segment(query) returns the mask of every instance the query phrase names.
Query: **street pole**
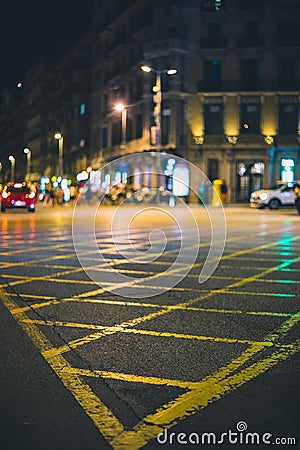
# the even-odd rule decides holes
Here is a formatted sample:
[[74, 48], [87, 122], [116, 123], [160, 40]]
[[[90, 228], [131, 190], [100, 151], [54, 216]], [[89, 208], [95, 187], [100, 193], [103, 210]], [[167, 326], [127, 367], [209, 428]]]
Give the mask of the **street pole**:
[[24, 152], [27, 156], [27, 167], [25, 179], [26, 180], [30, 181], [31, 165], [31, 152], [29, 148], [25, 148], [24, 151]]
[[15, 157], [11, 155], [10, 154], [9, 158], [8, 158], [11, 164], [11, 182], [15, 181], [14, 180], [15, 172]]
[[121, 112], [121, 144], [120, 148], [124, 151], [125, 151], [126, 141], [126, 136], [127, 116], [127, 110], [126, 106], [122, 103], [118, 103], [115, 107], [116, 110]]
[[156, 70], [156, 84], [154, 88], [155, 95], [152, 97], [155, 103], [154, 112], [154, 118], [156, 129], [156, 143], [157, 147], [156, 158], [156, 176], [157, 182], [156, 202], [159, 203], [160, 201], [160, 190], [159, 190], [161, 183], [161, 153], [160, 155], [162, 142], [161, 117], [162, 96], [161, 87], [161, 72]]
[[157, 71], [156, 76], [156, 84], [154, 88], [155, 96], [154, 94], [153, 99], [155, 103], [154, 112], [154, 116], [156, 128], [157, 140], [157, 151], [161, 151], [161, 108], [162, 102], [161, 81], [161, 73]]
[[63, 136], [61, 136], [59, 140], [59, 170], [59, 174], [62, 178], [63, 174]]
[[124, 107], [121, 118], [122, 124], [122, 149], [125, 150], [126, 140], [126, 131], [127, 113], [127, 109], [128, 108]]
[[168, 75], [173, 75], [177, 73], [177, 70], [172, 68], [172, 69], [157, 70], [147, 65], [141, 65], [141, 70], [147, 73], [154, 72], [156, 75], [156, 84], [153, 89], [154, 94], [153, 96], [153, 100], [155, 104], [154, 111], [154, 118], [156, 130], [156, 147], [157, 145], [156, 158], [157, 185], [157, 194], [156, 196], [157, 204], [160, 200], [160, 193], [159, 189], [161, 184], [161, 174], [162, 170], [161, 163], [162, 132], [161, 121], [162, 94], [161, 83], [161, 74], [165, 73]]
[[56, 133], [54, 136], [54, 138], [58, 140], [58, 176], [63, 177], [63, 137], [61, 133]]

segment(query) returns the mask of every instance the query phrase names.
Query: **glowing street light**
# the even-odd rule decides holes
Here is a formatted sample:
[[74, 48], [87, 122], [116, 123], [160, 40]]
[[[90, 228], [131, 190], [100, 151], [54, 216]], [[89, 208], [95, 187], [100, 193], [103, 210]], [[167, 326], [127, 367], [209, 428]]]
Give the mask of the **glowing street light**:
[[15, 157], [12, 155], [11, 154], [8, 158], [11, 164], [11, 179], [12, 183], [14, 181], [15, 171]]
[[26, 173], [25, 180], [30, 180], [31, 164], [31, 150], [28, 148], [24, 148], [23, 152], [27, 155], [27, 168]]
[[[169, 69], [165, 69], [159, 70], [153, 68], [147, 65], [140, 66], [141, 70], [147, 73], [152, 72], [156, 74], [156, 83], [152, 90], [153, 90], [154, 94], [153, 96], [153, 100], [155, 104], [154, 111], [154, 118], [156, 130], [157, 160], [157, 183], [159, 188], [161, 184], [160, 175], [161, 171], [160, 162], [159, 155], [160, 157], [161, 143], [161, 137], [162, 133], [161, 126], [161, 109], [162, 101], [161, 78], [161, 74], [165, 73], [168, 75], [173, 75], [177, 73], [177, 70], [173, 68]], [[157, 190], [157, 204], [160, 199], [160, 193], [158, 188]]]
[[117, 105], [116, 103], [115, 109], [120, 112], [121, 112], [121, 121], [122, 133], [122, 137], [121, 148], [124, 149], [125, 149], [126, 141], [126, 130], [127, 114], [127, 110], [126, 106], [122, 103], [118, 103]]
[[63, 137], [61, 133], [60, 132], [56, 132], [54, 136], [55, 139], [58, 140], [58, 176], [63, 176]]
[[161, 144], [161, 108], [162, 102], [161, 79], [161, 73], [165, 73], [168, 75], [173, 75], [177, 73], [177, 70], [173, 68], [169, 69], [165, 69], [159, 70], [153, 68], [147, 65], [140, 66], [141, 70], [147, 73], [152, 72], [156, 74], [156, 84], [153, 88], [153, 92], [156, 94], [152, 97], [156, 106], [154, 108], [154, 117], [156, 129], [157, 136], [156, 140], [158, 151], [160, 150]]
[[143, 65], [139, 68], [145, 72], [148, 73], [153, 72], [157, 74], [157, 73], [161, 74], [162, 73], [167, 73], [168, 75], [172, 75], [177, 73], [177, 69], [171, 68], [173, 69], [168, 69], [158, 70], [151, 67], [147, 65]]

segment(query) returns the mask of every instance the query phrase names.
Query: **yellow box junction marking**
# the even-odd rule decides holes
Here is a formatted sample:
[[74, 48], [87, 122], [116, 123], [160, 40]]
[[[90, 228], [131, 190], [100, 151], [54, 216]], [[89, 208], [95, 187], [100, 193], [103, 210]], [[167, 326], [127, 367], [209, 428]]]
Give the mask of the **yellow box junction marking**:
[[[188, 310], [206, 310], [193, 307], [194, 303], [204, 300], [218, 293], [229, 293], [232, 288], [240, 287], [252, 282], [260, 280], [264, 276], [272, 272], [283, 269], [292, 264], [299, 261], [300, 257], [284, 261], [276, 266], [264, 270], [259, 274], [243, 279], [237, 280], [223, 289], [210, 291], [195, 299], [177, 305], [165, 306], [156, 305], [157, 311], [111, 327], [101, 327], [98, 332], [70, 342], [65, 346], [56, 349], [37, 326], [51, 325], [53, 322], [37, 321], [28, 318], [25, 314], [25, 308], [21, 308], [7, 295], [3, 291], [2, 296], [4, 304], [15, 317], [49, 364], [76, 399], [114, 450], [138, 450], [166, 428], [170, 428], [180, 421], [204, 408], [210, 403], [220, 398], [226, 393], [236, 389], [243, 384], [273, 367], [279, 362], [285, 360], [300, 350], [300, 339], [292, 343], [281, 344], [280, 340], [300, 321], [300, 314], [270, 313], [284, 317], [289, 317], [278, 329], [268, 333], [261, 342], [179, 334], [165, 332], [161, 333], [150, 331], [133, 329], [134, 325], [153, 319], [177, 309]], [[102, 337], [119, 332], [147, 334], [164, 338], [189, 339], [211, 339], [226, 343], [240, 342], [250, 346], [226, 366], [219, 369], [213, 374], [197, 382], [187, 382], [183, 380], [174, 380], [152, 377], [143, 377], [131, 374], [114, 373], [105, 371], [91, 371], [71, 367], [62, 354], [80, 346], [94, 341]], [[157, 411], [147, 416], [142, 420], [131, 430], [126, 430], [123, 425], [93, 392], [89, 386], [81, 378], [90, 376], [114, 379], [147, 384], [174, 386], [189, 390], [161, 407]], [[230, 259], [251, 252], [279, 245], [277, 242], [226, 255], [223, 259]], [[242, 367], [255, 355], [274, 345], [274, 352], [247, 367]], [[95, 293], [103, 293], [102, 289], [87, 293], [63, 301], [77, 301]], [[268, 312], [252, 312], [215, 310], [220, 313], [235, 313], [268, 315]], [[73, 324], [66, 322], [54, 322], [55, 325], [89, 328], [89, 324]], [[61, 303], [50, 298], [47, 302], [43, 302], [43, 306]], [[90, 324], [92, 328], [98, 330], [98, 326]], [[300, 238], [293, 238], [289, 240], [296, 240]], [[153, 307], [152, 303], [147, 306]], [[41, 306], [37, 304], [32, 307]]]

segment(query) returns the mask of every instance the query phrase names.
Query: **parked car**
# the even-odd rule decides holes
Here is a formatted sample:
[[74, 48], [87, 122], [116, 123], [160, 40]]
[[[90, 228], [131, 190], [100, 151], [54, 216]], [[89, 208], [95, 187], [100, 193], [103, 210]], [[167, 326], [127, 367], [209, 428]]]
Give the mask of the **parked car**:
[[6, 208], [27, 208], [29, 212], [34, 212], [36, 203], [36, 196], [35, 192], [28, 187], [26, 182], [16, 182], [14, 183], [9, 183], [5, 185], [1, 194], [1, 212], [5, 212]]
[[286, 182], [278, 181], [273, 185], [266, 189], [263, 189], [253, 192], [250, 197], [250, 207], [261, 208], [268, 207], [272, 210], [278, 209], [280, 206], [291, 205], [295, 205], [295, 188], [300, 182], [299, 180], [292, 182]]

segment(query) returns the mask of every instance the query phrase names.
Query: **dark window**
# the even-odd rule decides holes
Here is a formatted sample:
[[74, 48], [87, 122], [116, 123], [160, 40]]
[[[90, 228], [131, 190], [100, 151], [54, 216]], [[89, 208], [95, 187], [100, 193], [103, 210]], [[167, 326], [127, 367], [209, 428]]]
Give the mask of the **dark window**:
[[74, 105], [73, 108], [73, 118], [77, 118], [79, 116], [79, 112], [78, 105]]
[[167, 145], [169, 140], [169, 136], [170, 118], [170, 109], [162, 109], [161, 125], [162, 131], [162, 135], [161, 137], [162, 141], [162, 145]]
[[126, 127], [126, 139], [127, 141], [131, 141], [133, 139], [132, 130], [132, 120], [127, 114]]
[[277, 37], [277, 45], [282, 46], [298, 46], [299, 44], [299, 28], [298, 23], [296, 19], [281, 19], [283, 20], [279, 20], [278, 24]]
[[139, 138], [142, 137], [143, 127], [142, 115], [141, 113], [137, 113], [135, 117], [135, 138]]
[[102, 147], [105, 148], [107, 147], [108, 142], [108, 138], [107, 127], [103, 127], [102, 130]]
[[240, 70], [240, 74], [241, 88], [247, 90], [256, 90], [258, 87], [258, 60], [254, 59], [243, 59], [242, 61], [241, 59]]
[[207, 40], [205, 44], [207, 44], [205, 46], [209, 48], [220, 48], [224, 47], [225, 43], [225, 42], [222, 35], [222, 24], [218, 22], [209, 22], [207, 26]]
[[251, 134], [255, 133], [256, 134], [260, 133], [260, 105], [258, 104], [252, 104], [248, 103], [244, 104], [242, 102], [240, 109], [241, 117], [240, 132], [244, 134], [250, 133]]
[[296, 73], [297, 75], [296, 64], [296, 59], [290, 59], [284, 58], [278, 60], [278, 75], [279, 89], [288, 89], [292, 90], [297, 89], [297, 78]]
[[117, 121], [119, 122], [114, 122], [112, 126], [112, 145], [119, 145], [121, 142], [121, 121]]
[[298, 125], [298, 105], [295, 103], [281, 103], [279, 106], [279, 133], [282, 134], [295, 134], [297, 133]]
[[136, 80], [136, 97], [137, 99], [141, 99], [143, 95], [144, 83], [144, 77], [142, 76], [138, 76]]
[[288, 9], [292, 7], [299, 7], [299, 0], [273, 0], [273, 5], [277, 8], [284, 8]]
[[92, 145], [97, 149], [101, 148], [100, 134], [100, 130], [101, 129], [97, 128], [93, 130], [92, 137]]
[[215, 179], [219, 179], [219, 160], [217, 159], [208, 159], [207, 162], [207, 177], [212, 181]]
[[259, 34], [259, 25], [257, 21], [248, 21], [244, 23], [244, 27], [243, 38], [241, 42], [242, 46], [247, 47], [251, 47], [260, 46], [261, 44], [261, 40]]
[[104, 94], [102, 100], [102, 111], [105, 116], [108, 112], [108, 95], [106, 94]]
[[243, 11], [258, 10], [260, 10], [263, 6], [264, 2], [261, 0], [239, 0], [239, 9]]
[[205, 61], [204, 72], [204, 79], [205, 89], [215, 91], [220, 90], [221, 86], [221, 61], [216, 59], [212, 59], [214, 60], [207, 60]]
[[169, 79], [173, 76], [170, 76], [164, 73], [162, 73], [161, 76], [161, 88], [162, 92], [168, 92], [170, 89], [170, 84], [171, 80]]
[[219, 104], [208, 104], [204, 106], [205, 128], [205, 133], [208, 134], [222, 134], [223, 132], [223, 105]]

